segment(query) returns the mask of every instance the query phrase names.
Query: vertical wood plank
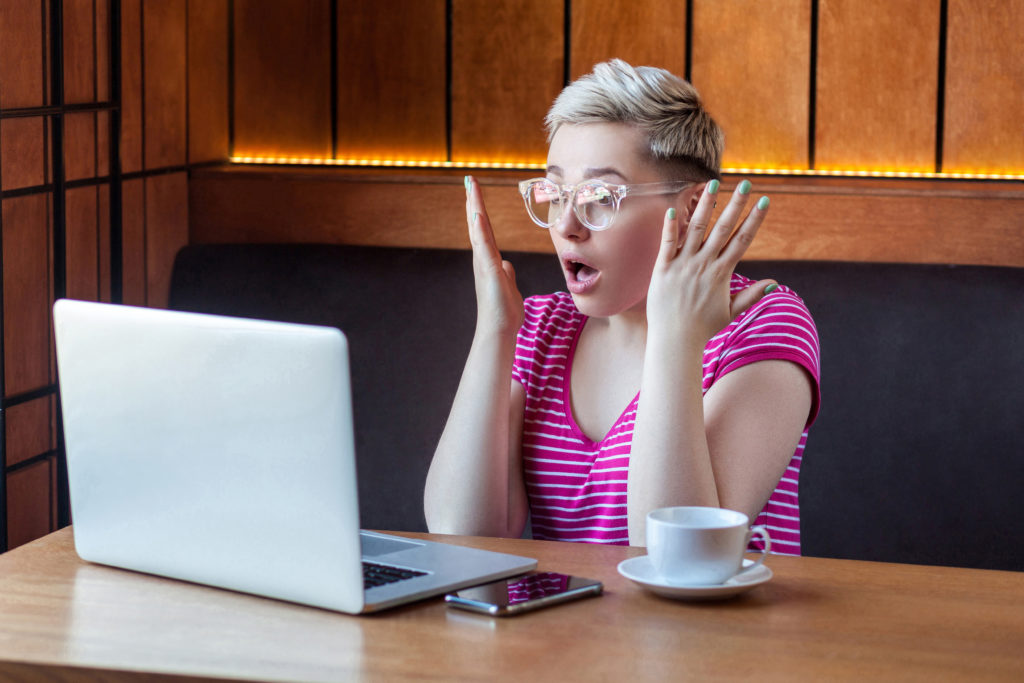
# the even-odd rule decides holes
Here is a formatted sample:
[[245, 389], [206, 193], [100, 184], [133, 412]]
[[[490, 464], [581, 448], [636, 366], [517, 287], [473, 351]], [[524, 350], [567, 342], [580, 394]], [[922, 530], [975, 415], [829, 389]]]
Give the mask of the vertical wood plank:
[[143, 179], [136, 179], [125, 180], [122, 184], [122, 302], [129, 305], [144, 306], [147, 300], [146, 289], [146, 272], [145, 187]]
[[10, 466], [49, 451], [55, 446], [52, 436], [53, 404], [51, 397], [47, 396], [5, 408], [6, 464]]
[[186, 97], [186, 0], [147, 0], [143, 5], [143, 59], [144, 167], [148, 169], [182, 165], [186, 163], [186, 130], [187, 126]]
[[120, 149], [121, 165], [123, 173], [133, 173], [142, 169], [143, 128], [142, 113], [142, 11], [141, 0], [122, 0], [121, 27], [121, 124]]
[[235, 53], [234, 58], [234, 153], [239, 154], [327, 157], [331, 153], [330, 4], [324, 0], [294, 0], [284, 3], [273, 0], [234, 0]]
[[48, 129], [43, 118], [14, 118], [0, 120], [0, 176], [3, 190], [43, 185], [46, 181], [46, 137]]
[[45, 87], [46, 77], [44, 69], [43, 10], [41, 0], [3, 0], [0, 4], [0, 33], [2, 44], [0, 51], [0, 102], [4, 108], [19, 108], [41, 106], [45, 103]]
[[195, 162], [226, 159], [229, 154], [228, 127], [228, 27], [229, 21], [227, 0], [188, 0], [188, 106], [189, 140], [188, 161]]
[[8, 547], [12, 549], [45, 535], [53, 529], [52, 508], [52, 458], [7, 475], [7, 499]]
[[109, 161], [110, 157], [110, 114], [106, 111], [98, 111], [96, 115], [95, 137], [96, 157], [96, 175], [101, 177], [109, 175], [110, 169]]
[[96, 72], [95, 76], [96, 90], [96, 101], [103, 102], [110, 100], [110, 0], [95, 0], [95, 54]]
[[709, 111], [725, 132], [726, 138], [723, 166], [731, 168], [755, 168], [804, 169], [808, 163], [808, 112], [810, 56], [810, 3], [805, 0], [735, 0], [728, 2], [693, 0], [693, 36], [691, 76]]
[[97, 155], [96, 144], [97, 139], [96, 122], [96, 114], [92, 112], [67, 114], [63, 117], [64, 127], [64, 168], [66, 180], [74, 180], [95, 177], [97, 169], [96, 159]]
[[99, 297], [99, 263], [98, 250], [100, 250], [97, 218], [98, 214], [97, 186], [70, 189], [66, 191], [65, 217], [66, 271], [66, 294], [68, 298], [96, 301]]
[[6, 199], [2, 201], [3, 234], [4, 340], [5, 380], [4, 395], [9, 396], [44, 386], [50, 383], [49, 341], [50, 337], [49, 309], [51, 300], [49, 214], [50, 194], [39, 194]]
[[546, 138], [543, 127], [543, 117], [563, 86], [564, 4], [540, 0], [453, 0], [452, 53], [452, 156], [455, 161], [527, 162], [542, 163], [546, 158]]
[[444, 160], [447, 154], [445, 90], [446, 86], [446, 21], [444, 0], [395, 0], [385, 3], [374, 0], [348, 0], [338, 18], [338, 157], [416, 160]]
[[94, 22], [93, 0], [64, 0], [63, 5], [64, 96], [66, 104], [77, 104], [95, 101], [96, 53]]
[[1020, 45], [1024, 29], [1024, 2], [949, 0], [944, 134], [943, 139], [943, 171], [981, 173], [1024, 173], [1024, 52]]
[[146, 246], [147, 306], [165, 308], [169, 297], [171, 274], [174, 259], [179, 249], [188, 243], [188, 180], [186, 172], [149, 177], [145, 179], [146, 189]]
[[96, 186], [97, 198], [97, 218], [98, 252], [99, 301], [111, 302], [111, 250], [109, 246], [111, 238], [110, 223], [110, 187], [107, 183]]
[[686, 44], [686, 3], [657, 0], [634, 0], [628, 3], [615, 3], [604, 0], [575, 0], [571, 6], [571, 19], [570, 64], [571, 78], [575, 79], [591, 71], [594, 64], [613, 58], [620, 58], [635, 66], [646, 65], [663, 68], [681, 77], [685, 76]]
[[855, 4], [838, 0], [820, 0], [817, 85], [816, 146], [815, 154], [816, 168], [828, 170], [893, 170], [919, 172], [934, 172], [935, 160], [938, 43], [940, 0], [863, 0]]

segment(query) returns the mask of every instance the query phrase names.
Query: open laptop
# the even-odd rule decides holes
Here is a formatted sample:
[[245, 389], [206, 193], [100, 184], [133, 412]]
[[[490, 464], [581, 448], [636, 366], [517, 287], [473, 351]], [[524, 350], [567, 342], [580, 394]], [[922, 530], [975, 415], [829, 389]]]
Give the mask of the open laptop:
[[[56, 345], [75, 544], [84, 560], [351, 613], [368, 612], [532, 570], [537, 564], [534, 559], [360, 531], [347, 343], [338, 329], [60, 299], [54, 306]], [[364, 579], [364, 563], [379, 566]]]

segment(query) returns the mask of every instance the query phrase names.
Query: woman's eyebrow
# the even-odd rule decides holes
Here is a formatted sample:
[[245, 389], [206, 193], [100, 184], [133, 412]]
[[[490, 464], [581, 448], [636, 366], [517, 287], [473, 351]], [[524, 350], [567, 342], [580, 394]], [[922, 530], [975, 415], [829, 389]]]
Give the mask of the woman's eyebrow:
[[624, 181], [627, 180], [625, 175], [613, 167], [602, 167], [598, 168], [588, 168], [584, 169], [584, 177], [590, 178], [607, 176], [612, 175], [617, 176]]
[[[618, 170], [613, 167], [589, 167], [584, 169], [583, 178], [597, 178], [612, 175], [616, 176], [622, 180], [627, 181], [626, 176]], [[564, 171], [560, 166], [554, 165], [550, 165], [545, 169], [549, 175], [555, 175], [560, 177], [564, 177]]]

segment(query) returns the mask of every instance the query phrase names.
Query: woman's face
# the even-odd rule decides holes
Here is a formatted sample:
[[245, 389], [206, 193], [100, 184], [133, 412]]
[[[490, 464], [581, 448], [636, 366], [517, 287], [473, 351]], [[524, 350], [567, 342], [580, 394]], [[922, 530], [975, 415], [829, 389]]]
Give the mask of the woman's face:
[[[677, 207], [681, 221], [685, 224], [691, 199], [702, 186], [694, 186], [676, 194], [652, 195], [624, 198], [613, 224], [606, 230], [592, 231], [585, 227], [568, 206], [555, 226], [550, 227], [551, 238], [562, 265], [568, 288], [578, 309], [590, 317], [609, 317], [628, 312], [644, 314], [649, 283], [659, 249], [665, 213], [670, 206]], [[624, 123], [594, 123], [561, 126], [552, 138], [547, 161], [547, 177], [555, 183], [573, 185], [586, 180], [599, 179], [611, 184], [634, 184], [666, 181], [645, 152], [646, 137], [639, 129]]]

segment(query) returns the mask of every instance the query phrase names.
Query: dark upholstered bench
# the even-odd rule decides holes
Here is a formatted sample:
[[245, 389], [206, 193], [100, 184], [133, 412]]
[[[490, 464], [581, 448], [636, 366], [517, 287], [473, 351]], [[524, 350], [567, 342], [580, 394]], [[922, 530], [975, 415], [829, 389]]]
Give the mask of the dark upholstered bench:
[[[1024, 514], [1019, 506], [1024, 480], [1024, 269], [896, 264], [779, 261], [743, 263], [738, 271], [753, 278], [773, 277], [797, 290], [816, 318], [822, 345], [822, 411], [809, 437], [800, 487], [805, 555], [1024, 570]], [[337, 326], [346, 332], [350, 341], [362, 517], [364, 527], [423, 531], [422, 492], [426, 472], [460, 377], [475, 321], [470, 254], [464, 251], [319, 245], [201, 245], [184, 248], [175, 264], [169, 305], [176, 309]], [[552, 255], [511, 253], [521, 290], [527, 295], [560, 289], [565, 285]]]

